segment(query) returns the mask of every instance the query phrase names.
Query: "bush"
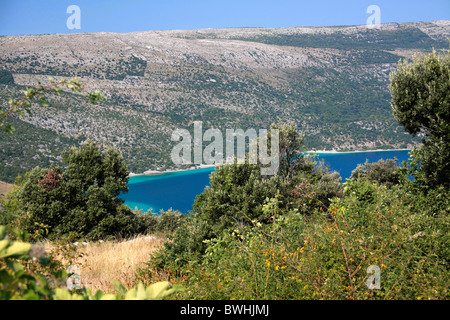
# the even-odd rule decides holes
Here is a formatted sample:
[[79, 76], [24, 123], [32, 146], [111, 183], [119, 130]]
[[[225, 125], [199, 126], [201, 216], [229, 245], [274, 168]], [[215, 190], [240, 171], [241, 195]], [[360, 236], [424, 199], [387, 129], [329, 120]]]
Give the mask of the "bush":
[[403, 60], [398, 65], [397, 71], [391, 75], [390, 89], [392, 97], [391, 106], [394, 116], [400, 125], [404, 127], [407, 132], [413, 135], [424, 134], [423, 145], [413, 151], [414, 160], [412, 173], [418, 184], [434, 187], [441, 185], [450, 187], [450, 94], [450, 51], [445, 51], [442, 56], [433, 50], [433, 52], [413, 57], [412, 61]]
[[[181, 274], [185, 275], [181, 282], [188, 288], [181, 297], [185, 299], [378, 299], [396, 300], [413, 299], [448, 299], [449, 267], [448, 230], [450, 223], [448, 211], [434, 216], [426, 214], [426, 209], [420, 206], [421, 201], [416, 202], [417, 194], [408, 193], [402, 188], [389, 189], [375, 184], [372, 203], [362, 202], [353, 192], [342, 198], [334, 198], [327, 211], [318, 210], [311, 216], [300, 215], [297, 209], [284, 212], [277, 207], [277, 199], [267, 200], [264, 210], [275, 214], [273, 223], [265, 225], [257, 222], [225, 232], [222, 237], [208, 241], [202, 263], [185, 267]], [[380, 269], [380, 289], [369, 289], [368, 281], [372, 281], [369, 271], [371, 266]]]
[[336, 172], [332, 173], [325, 172], [321, 172], [313, 176], [305, 177], [300, 178], [295, 187], [289, 195], [294, 199], [292, 209], [297, 209], [304, 214], [311, 215], [316, 209], [326, 210], [334, 197], [343, 197], [343, 188], [341, 176]]
[[[208, 247], [207, 242], [213, 239], [218, 239], [231, 230], [249, 225], [252, 220], [262, 224], [271, 224], [273, 220], [273, 213], [263, 209], [268, 199], [276, 198], [278, 201], [277, 206], [284, 212], [294, 208], [299, 208], [303, 214], [310, 214], [321, 206], [325, 211], [332, 197], [342, 196], [343, 189], [339, 173], [330, 173], [324, 169], [314, 169], [314, 164], [310, 158], [303, 158], [291, 166], [287, 175], [278, 174], [271, 177], [261, 176], [260, 165], [247, 163], [241, 164], [236, 163], [219, 167], [210, 175], [210, 184], [195, 200], [192, 213], [184, 218], [181, 225], [170, 237], [171, 241], [165, 244], [165, 249], [158, 253], [152, 263], [155, 267], [164, 269], [171, 268], [178, 270], [188, 264], [200, 263]], [[299, 190], [305, 184], [308, 190]]]
[[393, 185], [400, 183], [401, 179], [401, 173], [398, 167], [395, 159], [387, 159], [386, 161], [381, 158], [378, 162], [370, 163], [367, 160], [364, 165], [358, 165], [356, 169], [353, 170], [350, 179], [365, 179], [371, 182], [376, 182], [380, 184], [385, 185], [389, 188]]
[[161, 232], [168, 233], [174, 232], [180, 225], [183, 218], [183, 214], [182, 213], [178, 211], [168, 210], [169, 211], [164, 211], [157, 215], [156, 218], [157, 223], [155, 227], [155, 231]]
[[368, 204], [373, 203], [376, 196], [377, 189], [376, 184], [367, 180], [363, 179], [356, 180], [349, 180], [345, 183], [344, 192], [345, 196], [354, 196], [359, 202]]
[[193, 213], [182, 220], [181, 224], [164, 248], [154, 255], [147, 266], [138, 272], [138, 279], [145, 281], [164, 278], [189, 288], [181, 295], [183, 299], [305, 299], [448, 299], [449, 261], [450, 193], [446, 187], [421, 186], [407, 178], [408, 170], [406, 164], [399, 169], [394, 160], [383, 161], [358, 167], [347, 182], [342, 184], [340, 176], [318, 167], [313, 168], [305, 158], [301, 168], [269, 178], [261, 178], [257, 165], [229, 165], [219, 169], [210, 177], [211, 185], [196, 199]]
[[78, 148], [73, 148], [63, 154], [64, 161], [68, 164], [66, 169], [59, 167], [47, 169], [37, 167], [27, 174], [23, 185], [17, 193], [18, 209], [22, 216], [19, 218], [21, 227], [33, 234], [38, 228], [45, 228], [48, 232], [46, 236], [51, 239], [56, 239], [67, 234], [74, 234], [77, 238], [98, 239], [104, 239], [119, 236], [126, 237], [146, 231], [146, 224], [145, 219], [137, 218], [118, 196], [122, 192], [128, 192], [127, 181], [128, 171], [122, 157], [116, 150], [112, 148], [102, 151], [92, 142], [90, 141]]
[[0, 72], [0, 84], [14, 84], [14, 79], [11, 72], [7, 71], [8, 70], [1, 69]]

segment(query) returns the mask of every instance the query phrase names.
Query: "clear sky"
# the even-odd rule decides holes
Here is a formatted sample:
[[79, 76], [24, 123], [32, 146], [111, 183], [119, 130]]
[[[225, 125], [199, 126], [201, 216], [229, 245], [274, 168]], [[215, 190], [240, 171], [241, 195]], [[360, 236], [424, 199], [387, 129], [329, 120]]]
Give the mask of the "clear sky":
[[[369, 5], [378, 5], [381, 13], [381, 23], [441, 20], [450, 20], [450, 0], [346, 0], [340, 1], [334, 0], [198, 0], [31, 0], [0, 0], [0, 35], [9, 35], [88, 32], [126, 32], [154, 30], [194, 29], [240, 27], [276, 27], [351, 25], [365, 24], [370, 15], [366, 12]], [[72, 14], [66, 11], [70, 5], [77, 5], [80, 9], [80, 29], [69, 29], [66, 22]]]

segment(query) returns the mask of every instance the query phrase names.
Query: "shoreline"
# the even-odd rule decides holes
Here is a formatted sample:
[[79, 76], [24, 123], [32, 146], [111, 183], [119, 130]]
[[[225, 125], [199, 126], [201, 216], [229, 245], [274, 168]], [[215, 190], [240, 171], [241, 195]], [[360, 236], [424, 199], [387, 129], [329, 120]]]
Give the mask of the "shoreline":
[[176, 173], [180, 172], [196, 170], [215, 167], [217, 166], [214, 164], [210, 165], [206, 165], [202, 164], [201, 165], [197, 165], [193, 167], [184, 169], [167, 169], [163, 171], [157, 170], [148, 170], [138, 174], [139, 173], [135, 173], [129, 172], [131, 173], [127, 176], [130, 178], [130, 177], [143, 176], [148, 176], [159, 175], [169, 173]]
[[[160, 175], [168, 173], [176, 173], [180, 172], [196, 170], [201, 169], [216, 167], [216, 164], [207, 165], [201, 164], [202, 165], [197, 165], [193, 167], [184, 169], [167, 169], [163, 171], [157, 170], [148, 170], [141, 173], [134, 173], [130, 172], [128, 178], [132, 177], [143, 176], [147, 176]], [[411, 149], [377, 149], [373, 150], [368, 150], [348, 151], [326, 150], [309, 150], [304, 153], [311, 154], [334, 154], [357, 153], [377, 152], [400, 151], [411, 151]]]
[[406, 149], [382, 149], [368, 150], [348, 151], [327, 150], [311, 150], [304, 152], [307, 153], [327, 154], [337, 154], [342, 153], [340, 154], [349, 153], [360, 153], [375, 152], [379, 152], [398, 151], [411, 151], [411, 149]]

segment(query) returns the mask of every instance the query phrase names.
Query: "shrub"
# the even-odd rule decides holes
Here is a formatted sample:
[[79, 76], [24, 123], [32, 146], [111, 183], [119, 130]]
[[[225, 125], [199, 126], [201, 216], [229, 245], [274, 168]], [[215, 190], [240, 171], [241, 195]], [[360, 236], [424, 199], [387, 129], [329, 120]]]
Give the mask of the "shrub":
[[[165, 244], [165, 249], [157, 254], [153, 261], [156, 268], [168, 268], [172, 267], [178, 270], [181, 266], [201, 262], [208, 246], [207, 242], [212, 239], [219, 239], [231, 229], [248, 225], [252, 220], [262, 224], [272, 224], [272, 213], [264, 209], [266, 199], [278, 198], [278, 207], [284, 212], [289, 209], [301, 207], [301, 213], [310, 214], [317, 208], [321, 207], [325, 209], [329, 205], [331, 197], [342, 196], [343, 187], [338, 173], [330, 173], [325, 169], [314, 170], [314, 163], [308, 158], [302, 158], [301, 165], [297, 161], [286, 176], [280, 174], [269, 177], [265, 177], [260, 174], [260, 165], [247, 163], [241, 164], [236, 163], [219, 167], [210, 175], [210, 184], [195, 200], [192, 213], [184, 218], [182, 224], [170, 237], [171, 241]], [[307, 195], [298, 192], [303, 183], [307, 185]], [[296, 171], [292, 171], [294, 167]]]
[[183, 215], [182, 213], [178, 211], [168, 210], [169, 211], [164, 211], [157, 215], [156, 218], [157, 223], [155, 227], [155, 231], [167, 233], [170, 233], [174, 231], [179, 227], [181, 223], [181, 219], [183, 219]]
[[413, 57], [413, 61], [402, 60], [398, 65], [397, 71], [391, 75], [390, 89], [392, 97], [391, 106], [394, 116], [399, 124], [403, 126], [408, 133], [415, 135], [420, 133], [424, 135], [423, 144], [420, 148], [414, 148], [413, 153], [414, 159], [412, 167], [412, 173], [418, 184], [435, 187], [439, 185], [450, 186], [450, 94], [450, 51], [446, 51], [442, 56], [434, 51], [423, 55]]
[[[274, 213], [273, 223], [265, 225], [257, 222], [225, 232], [222, 237], [209, 240], [202, 264], [186, 267], [182, 272], [185, 276], [182, 283], [188, 289], [181, 296], [186, 299], [383, 299], [391, 300], [418, 299], [449, 299], [448, 285], [449, 281], [448, 264], [449, 251], [448, 246], [449, 239], [448, 230], [450, 223], [448, 212], [433, 216], [426, 214], [426, 210], [415, 202], [416, 194], [408, 193], [402, 188], [389, 189], [375, 184], [372, 203], [362, 202], [352, 193], [343, 198], [334, 198], [327, 211], [317, 211], [311, 216], [300, 215], [297, 209], [283, 213], [277, 206], [277, 199], [267, 200], [264, 210]], [[380, 270], [380, 289], [370, 289], [368, 281], [373, 281], [369, 272], [371, 265]]]
[[292, 209], [297, 209], [302, 213], [310, 215], [317, 209], [326, 210], [334, 197], [343, 197], [343, 187], [340, 175], [336, 172], [332, 173], [322, 172], [313, 176], [303, 177], [299, 180], [289, 195], [294, 199]]
[[401, 174], [397, 165], [395, 159], [387, 159], [386, 161], [381, 158], [378, 162], [370, 163], [367, 160], [364, 165], [358, 165], [352, 172], [350, 179], [366, 179], [372, 182], [376, 182], [383, 185], [390, 187], [401, 182]]
[[14, 84], [14, 79], [11, 72], [3, 69], [0, 69], [0, 84]]
[[37, 167], [27, 174], [23, 185], [17, 193], [18, 209], [22, 213], [21, 226], [31, 234], [44, 225], [48, 231], [47, 238], [56, 239], [66, 234], [76, 234], [79, 238], [102, 239], [118, 236], [126, 237], [137, 233], [146, 232], [145, 219], [136, 217], [118, 196], [122, 192], [128, 192], [127, 181], [128, 171], [121, 155], [114, 149], [110, 148], [102, 152], [93, 142], [90, 141], [78, 148], [73, 148], [63, 154], [64, 161], [68, 164], [66, 170], [60, 167], [47, 169]]

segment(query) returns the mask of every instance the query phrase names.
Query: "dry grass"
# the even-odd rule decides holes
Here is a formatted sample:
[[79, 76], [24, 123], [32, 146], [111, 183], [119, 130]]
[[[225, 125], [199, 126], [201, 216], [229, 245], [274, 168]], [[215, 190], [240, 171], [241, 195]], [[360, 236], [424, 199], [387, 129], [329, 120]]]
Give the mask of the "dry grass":
[[4, 197], [6, 194], [12, 190], [13, 186], [12, 184], [9, 184], [2, 181], [0, 181], [0, 197]]
[[[167, 239], [159, 235], [154, 236], [140, 237], [121, 241], [110, 241], [91, 243], [78, 243], [77, 246], [75, 264], [80, 267], [80, 271], [81, 285], [89, 289], [94, 293], [98, 290], [108, 293], [115, 292], [115, 288], [111, 281], [117, 281], [126, 287], [130, 287], [135, 286], [135, 271], [142, 266], [149, 260], [150, 254], [163, 245]], [[45, 243], [46, 250], [52, 250], [52, 244]]]

